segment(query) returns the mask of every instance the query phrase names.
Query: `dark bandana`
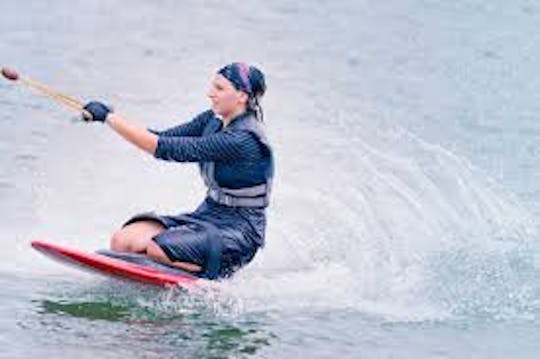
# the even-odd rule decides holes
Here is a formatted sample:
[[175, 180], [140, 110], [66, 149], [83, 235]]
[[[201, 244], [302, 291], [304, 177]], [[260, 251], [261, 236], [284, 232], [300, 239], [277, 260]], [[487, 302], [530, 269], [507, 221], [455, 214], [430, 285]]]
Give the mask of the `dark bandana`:
[[236, 89], [245, 92], [250, 97], [254, 96], [251, 84], [249, 78], [250, 68], [248, 64], [242, 63], [232, 63], [221, 68], [218, 72], [232, 83]]

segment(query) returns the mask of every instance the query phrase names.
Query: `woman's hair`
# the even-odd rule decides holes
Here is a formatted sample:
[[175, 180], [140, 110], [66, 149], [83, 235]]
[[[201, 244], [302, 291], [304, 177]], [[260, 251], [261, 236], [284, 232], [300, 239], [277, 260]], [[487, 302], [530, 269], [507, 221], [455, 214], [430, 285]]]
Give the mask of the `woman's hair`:
[[237, 62], [226, 65], [217, 72], [228, 79], [236, 89], [245, 92], [248, 96], [247, 105], [247, 111], [253, 113], [258, 120], [263, 121], [263, 113], [260, 101], [266, 90], [266, 85], [264, 73], [254, 66], [251, 66], [241, 62]]

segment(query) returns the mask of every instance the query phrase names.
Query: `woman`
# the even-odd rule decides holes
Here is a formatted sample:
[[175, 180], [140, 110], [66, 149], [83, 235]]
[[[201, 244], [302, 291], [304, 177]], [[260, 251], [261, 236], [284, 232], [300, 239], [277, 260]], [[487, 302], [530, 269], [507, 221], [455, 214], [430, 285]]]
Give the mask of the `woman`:
[[264, 75], [258, 68], [241, 63], [232, 63], [219, 70], [211, 82], [208, 96], [211, 101], [211, 109], [200, 114], [188, 123], [163, 131], [148, 130], [137, 126], [112, 111], [104, 104], [93, 101], [84, 107], [92, 116], [93, 121], [105, 122], [125, 139], [159, 159], [180, 162], [198, 162], [205, 183], [208, 189], [206, 198], [194, 212], [175, 216], [163, 216], [152, 213], [143, 213], [132, 218], [112, 236], [110, 246], [113, 251], [144, 253], [156, 260], [210, 279], [229, 276], [238, 268], [251, 261], [259, 247], [264, 245], [266, 220], [265, 209], [268, 205], [273, 173], [273, 155], [262, 126], [262, 110], [259, 103], [266, 89]]

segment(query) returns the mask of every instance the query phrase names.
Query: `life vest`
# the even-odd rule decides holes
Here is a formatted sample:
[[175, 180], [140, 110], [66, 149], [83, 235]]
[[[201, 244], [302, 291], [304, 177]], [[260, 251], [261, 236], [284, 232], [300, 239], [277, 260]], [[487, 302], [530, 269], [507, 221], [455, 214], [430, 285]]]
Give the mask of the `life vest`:
[[[225, 130], [230, 131], [248, 131], [255, 136], [263, 147], [263, 151], [269, 156], [260, 163], [248, 162], [233, 162], [229, 163], [203, 162], [199, 163], [201, 174], [208, 189], [207, 194], [212, 199], [220, 204], [232, 207], [267, 207], [269, 203], [273, 174], [274, 171], [272, 150], [270, 145], [264, 132], [263, 124], [251, 114], [244, 114], [239, 118], [235, 119], [227, 126]], [[257, 181], [253, 185], [237, 188], [233, 186], [220, 183], [216, 177], [216, 172], [220, 171], [233, 171], [236, 176], [241, 175], [250, 176], [249, 180], [253, 180]], [[203, 136], [215, 133], [220, 129], [221, 125], [219, 119], [215, 118], [214, 121], [209, 121], [202, 133]]]

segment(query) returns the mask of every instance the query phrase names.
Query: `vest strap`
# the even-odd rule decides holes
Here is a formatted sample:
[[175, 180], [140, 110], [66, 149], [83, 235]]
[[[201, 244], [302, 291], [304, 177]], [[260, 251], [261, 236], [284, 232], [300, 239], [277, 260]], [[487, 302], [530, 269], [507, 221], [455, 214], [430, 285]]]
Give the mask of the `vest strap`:
[[268, 183], [261, 183], [263, 184], [237, 189], [233, 189], [222, 187], [220, 187], [221, 191], [228, 195], [240, 197], [256, 197], [266, 195], [269, 189]]
[[[248, 197], [237, 197], [233, 195], [228, 194], [223, 191], [214, 188], [208, 190], [208, 196], [218, 203], [224, 205], [231, 207], [265, 207], [269, 205], [268, 200], [269, 196], [265, 193], [260, 196]], [[267, 184], [262, 184], [265, 186]]]

